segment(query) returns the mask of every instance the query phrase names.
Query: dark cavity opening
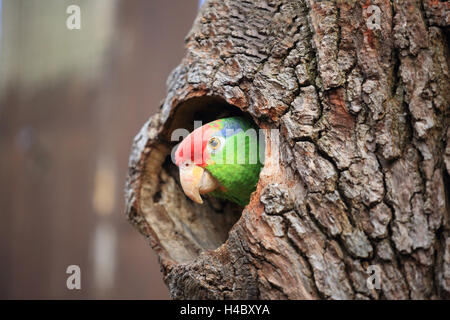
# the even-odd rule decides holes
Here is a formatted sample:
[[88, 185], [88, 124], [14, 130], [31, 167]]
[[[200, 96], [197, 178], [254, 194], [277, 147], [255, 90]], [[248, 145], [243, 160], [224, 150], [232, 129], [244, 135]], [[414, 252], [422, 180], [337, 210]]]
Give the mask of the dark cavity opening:
[[[175, 201], [180, 202], [176, 205], [168, 203], [169, 196], [164, 194], [164, 190], [159, 190], [154, 197], [154, 201], [164, 206], [168, 212], [175, 225], [182, 226], [174, 229], [178, 240], [172, 245], [183, 245], [185, 252], [177, 257], [177, 253], [183, 248], [166, 248], [174, 259], [180, 262], [188, 261], [197, 256], [203, 251], [216, 249], [228, 239], [228, 233], [241, 216], [243, 207], [229, 201], [214, 198], [207, 195], [202, 196], [204, 203], [200, 205], [192, 201], [183, 193], [180, 181], [178, 167], [172, 162], [171, 155], [172, 149], [181, 141], [170, 141], [171, 135], [174, 130], [181, 128], [186, 129], [191, 133], [194, 128], [194, 121], [200, 121], [204, 124], [222, 118], [234, 116], [244, 117], [253, 122], [249, 115], [218, 97], [196, 97], [181, 103], [173, 112], [162, 136], [165, 144], [170, 146], [170, 152], [166, 154], [162, 167], [163, 174], [171, 177], [176, 184], [175, 190], [170, 191], [174, 196], [182, 198]], [[163, 180], [168, 178], [160, 178]]]

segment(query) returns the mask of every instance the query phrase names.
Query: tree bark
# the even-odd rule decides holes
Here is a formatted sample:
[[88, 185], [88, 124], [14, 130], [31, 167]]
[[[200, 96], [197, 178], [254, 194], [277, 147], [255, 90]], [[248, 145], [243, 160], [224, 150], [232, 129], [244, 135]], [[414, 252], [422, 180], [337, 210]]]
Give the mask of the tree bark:
[[[209, 0], [202, 8], [186, 40], [187, 54], [168, 79], [168, 94], [158, 113], [149, 119], [137, 136], [132, 147], [126, 191], [127, 216], [147, 239], [159, 256], [164, 278], [174, 299], [445, 299], [450, 297], [449, 177], [450, 157], [448, 50], [449, 3], [430, 0], [416, 1], [362, 0], [358, 1], [280, 0], [253, 1], [241, 0]], [[265, 130], [266, 162], [250, 204], [245, 209], [210, 199], [203, 205], [194, 204], [183, 193], [170, 154], [174, 145], [170, 134], [177, 128], [192, 129], [194, 120], [210, 120], [229, 110], [237, 106]], [[379, 289], [367, 284], [370, 275], [379, 276]]]

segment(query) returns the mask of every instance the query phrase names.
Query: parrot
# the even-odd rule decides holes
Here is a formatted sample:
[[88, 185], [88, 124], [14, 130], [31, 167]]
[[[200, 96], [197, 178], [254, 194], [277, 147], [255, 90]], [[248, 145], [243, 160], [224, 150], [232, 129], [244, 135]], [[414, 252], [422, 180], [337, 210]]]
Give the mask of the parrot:
[[180, 182], [185, 195], [195, 202], [200, 204], [204, 203], [201, 196], [207, 194], [216, 198], [228, 200], [244, 207], [249, 203], [252, 192], [256, 190], [260, 172], [263, 166], [259, 151], [263, 149], [259, 142], [257, 127], [247, 119], [237, 116], [222, 118], [208, 123], [194, 130], [185, 138], [181, 142], [175, 150], [175, 164], [179, 168]]

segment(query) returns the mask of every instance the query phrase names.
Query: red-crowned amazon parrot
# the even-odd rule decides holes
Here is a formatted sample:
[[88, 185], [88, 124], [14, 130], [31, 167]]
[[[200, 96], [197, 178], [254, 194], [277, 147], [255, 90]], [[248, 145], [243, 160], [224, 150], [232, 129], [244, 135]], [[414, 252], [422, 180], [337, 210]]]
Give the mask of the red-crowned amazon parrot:
[[215, 197], [229, 200], [243, 206], [249, 203], [251, 193], [255, 190], [262, 166], [259, 152], [260, 148], [258, 141], [258, 131], [249, 121], [241, 117], [231, 117], [213, 121], [195, 130], [182, 141], [175, 152], [175, 158], [176, 164], [179, 168], [181, 184], [185, 194], [196, 203], [203, 203], [200, 194], [209, 194]]

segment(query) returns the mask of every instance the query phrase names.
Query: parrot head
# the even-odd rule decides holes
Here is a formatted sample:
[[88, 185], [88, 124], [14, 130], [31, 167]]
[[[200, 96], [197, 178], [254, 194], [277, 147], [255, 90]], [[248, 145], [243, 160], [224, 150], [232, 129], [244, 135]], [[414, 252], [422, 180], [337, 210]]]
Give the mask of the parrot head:
[[218, 198], [229, 200], [243, 206], [248, 204], [251, 194], [256, 188], [262, 166], [259, 154], [260, 147], [258, 141], [258, 133], [255, 127], [246, 119], [239, 117], [233, 117], [216, 120], [196, 129], [181, 142], [175, 152], [175, 163], [179, 168], [181, 185], [185, 194], [196, 203], [203, 203], [201, 195], [209, 194]]

